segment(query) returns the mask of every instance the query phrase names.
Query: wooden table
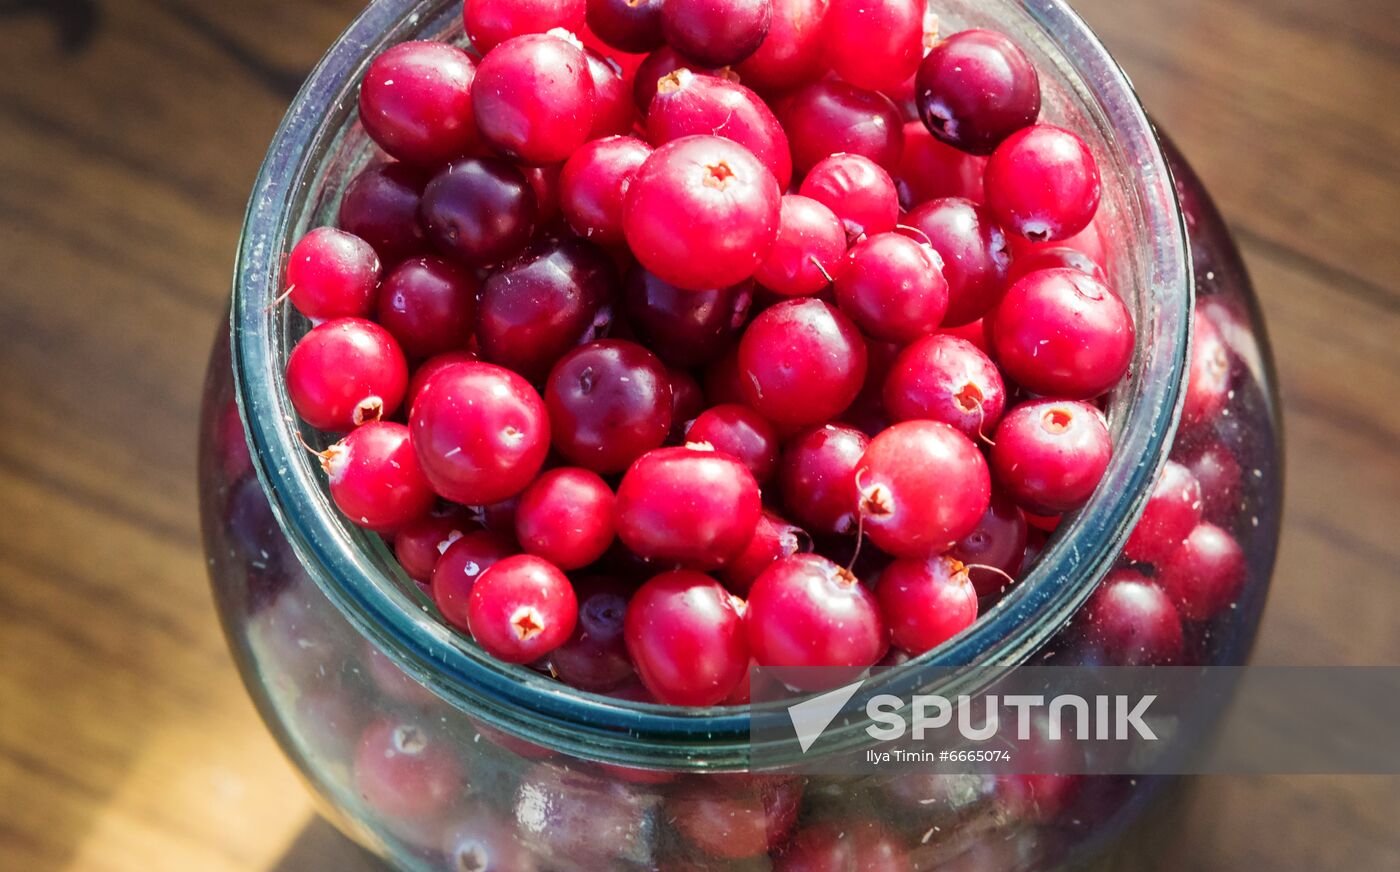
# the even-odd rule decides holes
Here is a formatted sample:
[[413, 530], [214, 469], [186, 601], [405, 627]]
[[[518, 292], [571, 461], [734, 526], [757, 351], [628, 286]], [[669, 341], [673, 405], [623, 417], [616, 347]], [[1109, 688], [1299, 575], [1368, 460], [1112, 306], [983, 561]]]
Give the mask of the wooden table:
[[[317, 819], [291, 771], [262, 729], [225, 653], [206, 587], [195, 517], [195, 424], [204, 358], [225, 298], [243, 205], [265, 146], [300, 78], [356, 10], [354, 0], [0, 0], [0, 526], [0, 868], [22, 870], [345, 870], [372, 866]], [[1263, 300], [1278, 355], [1287, 414], [1289, 506], [1274, 592], [1257, 659], [1277, 663], [1400, 663], [1400, 198], [1400, 5], [1388, 0], [1083, 0], [1078, 4], [1138, 83], [1148, 104], [1195, 162], [1238, 233]], [[1386, 778], [1213, 778], [1193, 808], [1172, 860], [1176, 869], [1400, 869], [1400, 780]]]

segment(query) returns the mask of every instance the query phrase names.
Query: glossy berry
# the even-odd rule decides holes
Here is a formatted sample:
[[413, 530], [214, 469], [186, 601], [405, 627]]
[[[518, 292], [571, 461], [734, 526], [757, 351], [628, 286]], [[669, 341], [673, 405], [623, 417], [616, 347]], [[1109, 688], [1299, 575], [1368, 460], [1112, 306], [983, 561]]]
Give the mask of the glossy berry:
[[592, 75], [582, 48], [573, 41], [554, 34], [530, 34], [511, 38], [490, 51], [479, 64], [472, 89], [474, 114], [483, 140], [501, 153], [524, 164], [539, 165], [563, 161], [587, 141], [595, 121], [596, 99]]
[[537, 383], [545, 378], [559, 358], [592, 335], [601, 309], [614, 298], [618, 280], [612, 261], [604, 251], [585, 240], [569, 239], [541, 243], [488, 277], [482, 287], [476, 335], [482, 357], [510, 369]]
[[740, 459], [760, 484], [766, 483], [773, 475], [777, 466], [779, 447], [779, 436], [771, 424], [751, 408], [737, 404], [724, 404], [707, 409], [692, 422], [686, 434], [687, 443], [706, 443], [719, 452]]
[[915, 81], [915, 96], [922, 121], [937, 138], [964, 151], [980, 155], [990, 154], [1010, 135], [1036, 122], [1041, 106], [1040, 80], [1033, 64], [1015, 42], [1000, 33], [975, 29], [958, 32], [935, 46], [921, 61]]
[[411, 259], [402, 263], [386, 276], [379, 291], [377, 307], [377, 322], [394, 335], [409, 358], [422, 359], [464, 348], [469, 341], [475, 324], [479, 283], [471, 270], [440, 258], [426, 257]]
[[986, 463], [975, 445], [964, 435], [949, 425], [933, 421], [908, 421], [894, 425], [874, 438], [859, 462], [856, 477], [865, 532], [880, 549], [899, 557], [920, 558], [943, 552], [975, 529], [990, 501], [990, 479]]
[[432, 571], [430, 587], [434, 602], [446, 622], [457, 629], [468, 632], [468, 608], [471, 592], [481, 574], [498, 562], [517, 553], [510, 543], [497, 534], [482, 530], [465, 533], [448, 544]]
[[411, 411], [414, 402], [430, 378], [443, 369], [454, 363], [477, 361], [478, 357], [475, 352], [462, 350], [444, 353], [432, 357], [417, 365], [410, 379], [404, 402], [404, 408]]
[[298, 311], [314, 322], [340, 317], [368, 317], [373, 310], [380, 273], [380, 260], [373, 247], [358, 237], [334, 228], [322, 227], [312, 230], [299, 240], [287, 257], [285, 278], [288, 298]]
[[796, 194], [787, 194], [782, 197], [778, 235], [769, 255], [755, 274], [755, 279], [766, 289], [782, 296], [811, 296], [829, 285], [832, 277], [840, 273], [847, 247], [846, 232], [841, 221], [829, 207], [812, 198]]
[[1204, 518], [1219, 524], [1229, 524], [1242, 510], [1243, 491], [1243, 470], [1231, 450], [1223, 443], [1217, 440], [1211, 440], [1199, 445], [1187, 447], [1178, 459], [1200, 483]]
[[1158, 585], [1139, 573], [1129, 570], [1117, 570], [1109, 575], [1094, 593], [1078, 619], [1082, 641], [1090, 661], [1116, 666], [1172, 665], [1181, 662], [1183, 639], [1181, 622], [1173, 603]]
[[430, 181], [423, 193], [421, 216], [425, 233], [441, 253], [470, 265], [488, 265], [509, 259], [524, 249], [533, 233], [538, 213], [538, 204], [534, 190], [520, 170], [506, 161], [494, 158], [467, 158], [451, 164]]
[[1124, 546], [1124, 554], [1131, 560], [1159, 565], [1176, 551], [1202, 520], [1203, 502], [1201, 486], [1189, 469], [1174, 461], [1168, 461], [1154, 486], [1143, 513]]
[[728, 287], [695, 291], [679, 288], [638, 266], [630, 272], [623, 289], [623, 306], [630, 326], [640, 339], [665, 361], [674, 366], [692, 367], [711, 362], [732, 349], [751, 310], [753, 299], [752, 282], [744, 281]]
[[743, 678], [750, 660], [742, 613], [734, 597], [714, 579], [697, 571], [679, 570], [657, 575], [636, 591], [628, 605], [625, 626], [625, 643], [643, 683], [661, 704], [707, 706], [722, 703]]
[[667, 42], [680, 53], [712, 66], [732, 65], [748, 57], [757, 49], [769, 31], [772, 17], [772, 0], [666, 0], [661, 13], [662, 31]]
[[322, 466], [328, 477], [330, 494], [338, 509], [355, 525], [381, 532], [391, 532], [427, 514], [437, 499], [420, 468], [410, 441], [408, 428], [401, 424], [384, 421], [372, 421], [356, 429], [322, 453]]
[[839, 77], [859, 87], [885, 91], [895, 90], [917, 72], [923, 49], [925, 5], [919, 0], [832, 0], [826, 19], [825, 61]]
[[448, 510], [434, 511], [407, 524], [397, 530], [394, 536], [393, 546], [396, 559], [409, 577], [423, 584], [429, 584], [434, 569], [443, 554], [451, 544], [476, 528], [465, 510], [454, 508]]
[[1181, 420], [1183, 429], [1190, 430], [1210, 425], [1223, 413], [1231, 398], [1232, 365], [1229, 351], [1219, 331], [1209, 319], [1198, 312], [1193, 316], [1193, 334]]
[[460, 800], [465, 786], [462, 767], [450, 743], [411, 722], [385, 719], [371, 724], [362, 734], [353, 763], [355, 790], [364, 803], [377, 814], [392, 820], [410, 820], [443, 812]]
[[792, 177], [792, 160], [787, 136], [769, 106], [753, 91], [729, 78], [700, 74], [681, 68], [661, 78], [647, 116], [647, 138], [655, 148], [679, 138], [694, 135], [715, 135], [731, 140], [745, 147], [769, 169], [782, 189], [787, 189]]
[[646, 143], [629, 136], [614, 136], [591, 141], [570, 156], [564, 165], [560, 180], [560, 208], [575, 233], [601, 245], [617, 245], [623, 242], [623, 206], [626, 190], [636, 172], [653, 150]]
[[818, 79], [823, 71], [823, 24], [830, 4], [829, 0], [772, 0], [772, 19], [768, 34], [753, 54], [739, 63], [736, 71], [744, 83], [767, 94], [785, 92]]
[[896, 107], [884, 94], [859, 88], [845, 82], [827, 79], [815, 82], [787, 97], [777, 106], [777, 114], [787, 133], [793, 154], [794, 172], [801, 177], [829, 155], [848, 153], [866, 157], [888, 171], [893, 171], [899, 164], [904, 144], [903, 123]]
[[640, 456], [663, 443], [671, 428], [672, 398], [667, 369], [657, 357], [636, 343], [612, 339], [597, 341], [574, 350], [559, 361], [548, 379], [545, 395], [556, 450], [573, 463], [602, 474], [621, 472]]
[[795, 426], [819, 423], [836, 417], [855, 399], [864, 380], [867, 366], [865, 343], [854, 323], [834, 307], [816, 299], [800, 298], [780, 302], [761, 313], [749, 326], [740, 341], [738, 359], [746, 402], [772, 422]]
[[1014, 502], [999, 491], [994, 489], [988, 508], [973, 531], [953, 545], [947, 555], [968, 566], [968, 574], [979, 597], [993, 596], [1012, 583], [1008, 577], [1014, 578], [1021, 572], [1028, 541], [1028, 526], [1023, 514]]
[[850, 533], [856, 531], [859, 501], [855, 471], [870, 442], [865, 434], [851, 427], [828, 424], [811, 428], [793, 439], [785, 446], [780, 462], [778, 483], [782, 501], [788, 515], [814, 533]]
[[548, 655], [548, 667], [551, 674], [570, 686], [595, 692], [611, 690], [634, 677], [633, 663], [626, 649], [624, 635], [624, 622], [633, 586], [620, 580], [603, 576], [585, 576], [573, 582], [578, 603], [578, 621], [571, 637]]
[[1183, 542], [1159, 566], [1159, 582], [1184, 619], [1194, 621], [1207, 621], [1223, 613], [1232, 607], [1243, 589], [1247, 575], [1247, 562], [1243, 551], [1235, 539], [1228, 532], [1210, 523], [1203, 523], [1194, 528]]
[[401, 163], [390, 163], [369, 167], [356, 176], [346, 187], [339, 206], [337, 223], [342, 230], [361, 238], [373, 246], [383, 263], [395, 263], [407, 257], [427, 252], [429, 246], [419, 215], [421, 200], [429, 178], [417, 168]]
[[946, 326], [964, 325], [980, 318], [995, 307], [1005, 287], [1011, 256], [1004, 232], [985, 208], [967, 199], [948, 197], [927, 202], [917, 207], [902, 219], [902, 223], [919, 231], [942, 258], [944, 276], [948, 282], [949, 305], [944, 320]]
[[373, 60], [362, 83], [359, 98], [359, 116], [367, 134], [390, 156], [431, 169], [473, 151], [478, 139], [473, 112], [472, 87], [477, 66], [469, 55], [459, 48], [438, 41], [414, 41], [393, 45]]
[[643, 557], [701, 568], [717, 568], [735, 558], [750, 541], [758, 522], [761, 506], [757, 482], [741, 461], [718, 452], [685, 447], [655, 449], [639, 458], [626, 472], [617, 490], [616, 519], [618, 536], [629, 549]]
[[938, 421], [952, 426], [975, 442], [989, 439], [1004, 411], [1006, 399], [1005, 387], [995, 364], [972, 343], [948, 334], [937, 334], [922, 338], [905, 348], [894, 361], [883, 387], [884, 409], [893, 421], [903, 421], [920, 419]]
[[928, 200], [951, 197], [981, 201], [984, 195], [982, 181], [986, 160], [963, 152], [938, 140], [918, 121], [910, 121], [903, 126], [904, 147], [898, 166], [892, 170], [904, 208], [912, 209]]
[[928, 245], [897, 232], [885, 232], [866, 237], [855, 245], [847, 255], [847, 261], [835, 283], [835, 295], [841, 310], [852, 318], [865, 334], [875, 339], [892, 342], [908, 343], [932, 333], [942, 322], [948, 303], [948, 285], [943, 276], [943, 259]]
[[638, 67], [633, 79], [633, 99], [643, 121], [649, 113], [650, 106], [657, 93], [660, 80], [666, 76], [680, 69], [686, 69], [696, 73], [711, 75], [732, 75], [727, 69], [711, 67], [685, 57], [668, 45], [649, 53]]
[[810, 825], [796, 833], [775, 858], [774, 872], [842, 872], [849, 869], [858, 872], [911, 872], [915, 868], [902, 839], [873, 820], [843, 821]]
[[761, 856], [784, 843], [795, 829], [802, 800], [802, 782], [798, 779], [773, 776], [753, 776], [746, 774], [717, 774], [695, 779], [674, 792], [666, 806], [667, 817], [688, 842], [710, 857], [735, 860]]
[[517, 539], [525, 552], [544, 558], [562, 570], [580, 569], [601, 558], [613, 541], [615, 532], [613, 518], [614, 495], [606, 483], [595, 473], [585, 469], [564, 467], [546, 471], [522, 493], [517, 507], [515, 521]]
[[633, 97], [632, 82], [624, 76], [619, 63], [592, 50], [586, 50], [585, 54], [594, 88], [595, 104], [594, 122], [589, 134], [589, 140], [615, 135], [627, 135], [633, 132], [638, 116]]
[[750, 277], [767, 256], [777, 235], [781, 193], [771, 172], [744, 147], [718, 136], [691, 136], [669, 142], [657, 149], [635, 174], [626, 194], [623, 225], [627, 241], [640, 264], [666, 281], [682, 288], [696, 290], [729, 286]]
[[1008, 412], [995, 432], [990, 460], [993, 472], [1010, 496], [1026, 511], [1042, 515], [1062, 513], [1081, 507], [1095, 491], [1112, 457], [1113, 446], [1101, 413], [1086, 403], [1063, 400], [1036, 400], [1019, 405]]
[[298, 341], [288, 358], [286, 372], [287, 389], [297, 414], [313, 428], [328, 431], [348, 431], [364, 423], [392, 416], [399, 407], [406, 391], [408, 378], [407, 365], [399, 345], [387, 331], [375, 323], [357, 318], [339, 318], [315, 327]]
[[452, 824], [442, 838], [441, 851], [449, 869], [473, 872], [538, 872], [539, 867], [536, 855], [519, 835], [512, 822], [488, 806], [473, 804], [462, 810], [455, 811]]
[[770, 512], [764, 512], [748, 545], [721, 573], [722, 581], [729, 590], [741, 596], [746, 596], [756, 578], [773, 563], [783, 558], [802, 551], [811, 551], [813, 542], [809, 534]]
[[513, 663], [527, 663], [544, 656], [568, 639], [575, 626], [577, 618], [577, 603], [572, 586], [566, 576], [549, 562], [533, 555], [516, 555], [498, 562], [484, 572], [473, 586], [468, 605], [468, 624], [473, 637], [486, 651], [499, 659]]
[[661, 48], [665, 41], [661, 23], [663, 0], [587, 0], [586, 20], [588, 27], [602, 42], [615, 49], [630, 53], [645, 53]]
[[1132, 315], [1121, 299], [1109, 288], [1077, 270], [1058, 269], [1029, 274], [1010, 288], [996, 310], [992, 333], [997, 359], [1008, 377], [1037, 394], [1076, 399], [1092, 399], [1117, 384], [1126, 373], [1132, 357], [1135, 335]]
[[528, 34], [543, 34], [558, 27], [571, 32], [579, 30], [584, 22], [584, 0], [468, 0], [464, 4], [463, 16], [465, 30], [474, 48], [483, 54], [511, 38]]
[[1064, 245], [1039, 245], [1030, 247], [1016, 255], [1012, 260], [1006, 279], [1007, 285], [1013, 284], [1031, 273], [1051, 269], [1066, 268], [1079, 271], [1106, 285], [1109, 280], [1103, 266], [1081, 250]]
[[[771, 564], [752, 584], [745, 616], [750, 649], [755, 662], [765, 667], [849, 667], [861, 671], [877, 662], [888, 648], [888, 636], [875, 596], [849, 572], [823, 556], [812, 554], [795, 554]], [[825, 676], [804, 682], [801, 674], [783, 675], [784, 682], [796, 686], [825, 683]]]
[[1082, 139], [1072, 132], [1049, 125], [1035, 125], [1015, 133], [998, 146], [987, 165], [984, 181], [987, 205], [1003, 226], [1033, 242], [1064, 240], [1086, 228], [1095, 215], [1101, 196], [1100, 177], [1095, 159]]
[[885, 624], [889, 627], [892, 644], [915, 656], [933, 649], [964, 630], [976, 620], [978, 611], [977, 592], [969, 576], [968, 568], [958, 560], [945, 554], [928, 558], [895, 560], [882, 572], [875, 592]]
[[899, 207], [897, 191], [889, 174], [875, 162], [861, 155], [843, 153], [824, 158], [813, 167], [801, 184], [800, 193], [829, 207], [842, 222], [848, 237], [852, 241], [893, 230], [898, 220]]
[[409, 416], [413, 442], [425, 474], [441, 496], [468, 505], [489, 505], [518, 494], [532, 481], [543, 464], [549, 448], [549, 422], [542, 399], [521, 376], [493, 364], [468, 362], [454, 364], [440, 371], [422, 389]]
[[675, 368], [668, 368], [668, 374], [672, 389], [672, 425], [670, 433], [670, 441], [679, 443], [684, 441], [684, 433], [689, 424], [704, 411], [707, 405], [702, 387], [696, 379], [687, 371]]

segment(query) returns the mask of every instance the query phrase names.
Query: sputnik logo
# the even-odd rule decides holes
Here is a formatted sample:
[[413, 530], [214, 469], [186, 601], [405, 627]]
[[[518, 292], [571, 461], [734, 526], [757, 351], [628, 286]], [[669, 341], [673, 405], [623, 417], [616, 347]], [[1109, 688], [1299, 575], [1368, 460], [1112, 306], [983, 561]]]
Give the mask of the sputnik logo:
[[853, 683], [808, 699], [788, 707], [788, 712], [802, 751], [804, 755], [820, 737], [839, 713], [864, 683], [863, 679]]

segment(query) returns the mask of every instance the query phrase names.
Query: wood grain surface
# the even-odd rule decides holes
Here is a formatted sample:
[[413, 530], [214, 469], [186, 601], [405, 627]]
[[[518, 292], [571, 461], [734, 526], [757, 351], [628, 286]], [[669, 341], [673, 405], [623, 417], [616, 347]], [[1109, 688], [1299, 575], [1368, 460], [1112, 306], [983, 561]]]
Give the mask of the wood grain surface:
[[[195, 426], [203, 362], [226, 295], [244, 202], [266, 143], [301, 77], [358, 8], [354, 0], [0, 0], [0, 437], [0, 869], [120, 872], [372, 869], [374, 864], [318, 821], [294, 775], [265, 734], [235, 674], [214, 617], [195, 526]], [[1278, 358], [1287, 420], [1289, 494], [1283, 548], [1256, 659], [1273, 663], [1400, 663], [1400, 127], [1400, 4], [1392, 0], [1081, 0], [1076, 4], [1108, 43], [1216, 195], [1243, 246], [1264, 305]], [[1400, 780], [1392, 778], [1217, 778], [1205, 780], [1168, 861], [1172, 867], [1205, 870], [1400, 869]]]

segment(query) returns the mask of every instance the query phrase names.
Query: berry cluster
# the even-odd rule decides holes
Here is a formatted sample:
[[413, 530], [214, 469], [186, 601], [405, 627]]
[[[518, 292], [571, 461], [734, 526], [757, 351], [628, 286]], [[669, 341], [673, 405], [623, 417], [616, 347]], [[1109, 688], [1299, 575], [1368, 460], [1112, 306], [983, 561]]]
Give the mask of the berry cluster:
[[[312, 229], [287, 256], [289, 302], [315, 325], [289, 355], [285, 387], [307, 425], [344, 436], [320, 454], [334, 502], [351, 522], [388, 537], [406, 573], [428, 589], [443, 618], [502, 661], [535, 665], [576, 688], [617, 693], [638, 676], [649, 699], [689, 707], [745, 702], [748, 665], [869, 667], [888, 657], [923, 654], [957, 634], [1021, 571], [1043, 534], [1093, 495], [1114, 451], [1100, 402], [1127, 374], [1136, 336], [1130, 310], [1111, 285], [1099, 226], [1100, 177], [1090, 148], [1076, 133], [1042, 122], [1039, 76], [1024, 52], [1004, 35], [972, 29], [935, 41], [918, 0], [592, 0], [561, 3], [467, 0], [464, 17], [470, 51], [442, 41], [394, 45], [371, 64], [360, 90], [360, 122], [389, 160], [365, 168], [344, 190], [337, 226]], [[1163, 609], [1201, 620], [1230, 602], [1229, 586], [1201, 584], [1201, 564], [1222, 576], [1238, 571], [1224, 531], [1200, 523], [1200, 488], [1186, 466], [1170, 467], [1128, 552], [1159, 567], [1156, 577], [1117, 578], [1094, 603], [1108, 645], [1139, 646]], [[1218, 359], [1193, 362], [1188, 416], [1220, 413]]]

